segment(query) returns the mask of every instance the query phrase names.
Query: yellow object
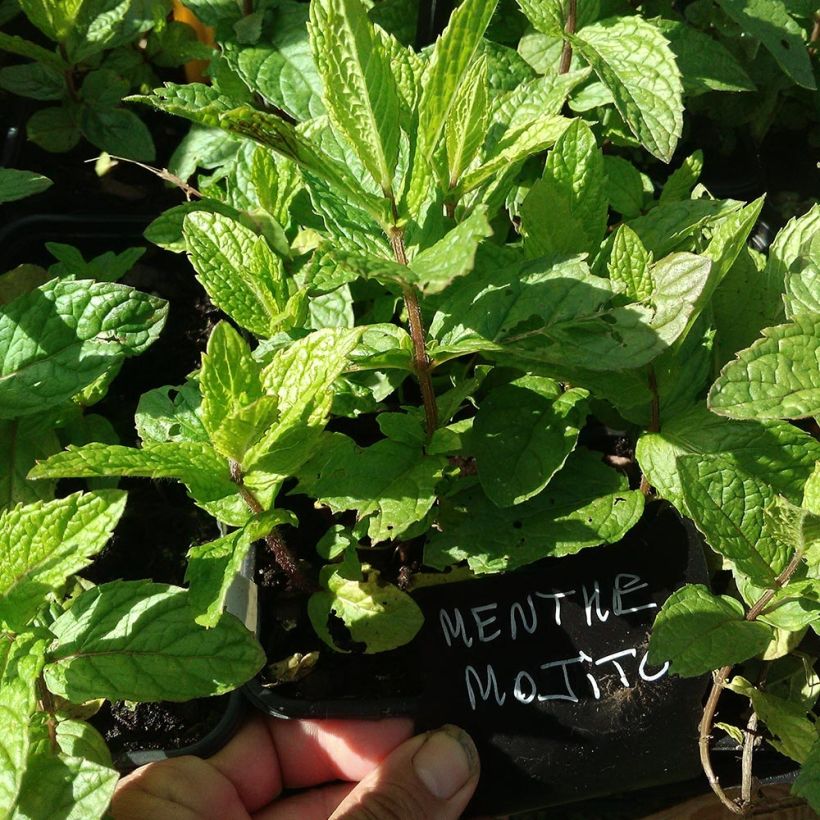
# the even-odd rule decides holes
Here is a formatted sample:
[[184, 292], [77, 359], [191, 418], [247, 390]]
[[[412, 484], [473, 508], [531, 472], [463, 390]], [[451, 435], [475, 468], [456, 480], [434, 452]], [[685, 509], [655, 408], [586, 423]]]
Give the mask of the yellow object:
[[[199, 41], [210, 46], [215, 47], [214, 30], [200, 22], [196, 16], [178, 0], [173, 0], [173, 19], [178, 22], [184, 23], [191, 26], [195, 31]], [[195, 60], [185, 64], [184, 69], [188, 82], [208, 82], [207, 78], [204, 73], [209, 64], [208, 60]]]

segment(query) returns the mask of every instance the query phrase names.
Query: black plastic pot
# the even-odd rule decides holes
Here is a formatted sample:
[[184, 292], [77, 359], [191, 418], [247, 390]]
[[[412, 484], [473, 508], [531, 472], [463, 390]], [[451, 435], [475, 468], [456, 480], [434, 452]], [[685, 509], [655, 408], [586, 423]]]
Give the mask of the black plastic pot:
[[[559, 559], [547, 559], [512, 573], [419, 589], [413, 596], [426, 615], [424, 627], [406, 650], [419, 676], [419, 692], [395, 698], [357, 699], [346, 682], [348, 676], [335, 667], [333, 685], [346, 696], [310, 700], [288, 692], [289, 685], [270, 687], [259, 676], [243, 688], [250, 702], [272, 716], [322, 718], [411, 716], [420, 731], [449, 722], [464, 726], [477, 741], [484, 771], [471, 811], [481, 813], [510, 813], [688, 779], [699, 771], [696, 736], [706, 678], [680, 679], [646, 665], [644, 658], [650, 625], [664, 600], [683, 583], [706, 583], [708, 578], [701, 540], [692, 526], [665, 504], [653, 504], [644, 519], [621, 543]], [[258, 590], [251, 580], [254, 566], [249, 559], [244, 568], [247, 624], [257, 611]], [[349, 655], [351, 667], [365, 661], [364, 656]], [[264, 644], [266, 625], [262, 622], [259, 631]], [[321, 658], [313, 674], [320, 674]]]

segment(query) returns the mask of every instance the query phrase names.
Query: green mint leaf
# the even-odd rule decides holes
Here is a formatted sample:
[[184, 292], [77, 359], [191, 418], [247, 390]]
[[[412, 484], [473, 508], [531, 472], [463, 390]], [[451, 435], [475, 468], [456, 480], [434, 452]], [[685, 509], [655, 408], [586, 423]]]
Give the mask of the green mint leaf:
[[314, 57], [324, 83], [324, 103], [335, 126], [349, 140], [361, 161], [386, 195], [390, 194], [399, 151], [399, 104], [398, 93], [388, 57], [360, 0], [317, 0], [310, 5], [311, 20], [309, 26]]
[[383, 435], [391, 440], [421, 449], [425, 444], [425, 432], [421, 415], [398, 412], [385, 412], [379, 414], [376, 420]]
[[296, 526], [297, 522], [292, 514], [283, 510], [271, 510], [252, 520], [244, 527], [213, 541], [192, 547], [189, 551], [185, 579], [189, 585], [190, 606], [196, 614], [196, 623], [209, 628], [216, 626], [221, 618], [227, 595], [253, 542], [269, 533], [278, 525], [287, 523]]
[[492, 150], [479, 165], [465, 172], [457, 188], [459, 195], [475, 189], [500, 174], [505, 176], [516, 173], [521, 163], [527, 158], [553, 145], [570, 123], [568, 119], [558, 115], [547, 114], [508, 129]]
[[579, 71], [572, 71], [562, 75], [552, 74], [523, 80], [510, 91], [498, 93], [490, 101], [491, 106], [490, 125], [484, 145], [484, 151], [487, 156], [494, 154], [499, 143], [508, 144], [510, 135], [544, 118], [545, 115], [555, 115], [560, 114], [569, 94], [590, 76], [591, 70], [589, 68]]
[[390, 324], [366, 325], [355, 346], [349, 353], [350, 370], [355, 371], [393, 368], [408, 371], [412, 370], [412, 340], [406, 329]]
[[[636, 369], [606, 372], [577, 368], [556, 368], [557, 372], [577, 386], [587, 388], [597, 399], [609, 401], [625, 419], [642, 427], [650, 426], [653, 416], [653, 395], [658, 394], [658, 414], [663, 424], [691, 408], [707, 385], [711, 375], [712, 357], [712, 333], [702, 318], [686, 339], [663, 352], [652, 361], [651, 369], [642, 367]], [[654, 386], [650, 384], [654, 375]]]
[[765, 531], [763, 509], [773, 497], [771, 489], [764, 480], [735, 470], [733, 459], [724, 455], [695, 456], [680, 456], [677, 461], [678, 473], [687, 511], [712, 548], [726, 557], [741, 571], [761, 586], [772, 583], [776, 577], [788, 564], [792, 551]]
[[183, 232], [184, 219], [189, 214], [195, 212], [215, 213], [238, 220], [241, 216], [239, 211], [230, 205], [215, 199], [204, 197], [202, 199], [184, 202], [165, 211], [158, 216], [148, 225], [143, 234], [146, 239], [164, 249], [176, 253], [186, 252], [186, 244]]
[[820, 464], [817, 464], [805, 484], [802, 506], [815, 515], [820, 515]]
[[342, 525], [337, 524], [331, 526], [316, 544], [316, 550], [319, 556], [326, 560], [331, 561], [337, 558], [348, 550], [355, 547], [358, 542], [349, 528]]
[[615, 293], [604, 278], [592, 275], [580, 258], [560, 259], [541, 258], [524, 264], [512, 257], [479, 266], [463, 285], [454, 285], [431, 323], [430, 334], [440, 342], [431, 352], [437, 361], [448, 354], [484, 351], [529, 370], [536, 364], [604, 370], [636, 368], [650, 361], [676, 341], [699, 302], [708, 278], [710, 260], [690, 254], [674, 254], [656, 263], [652, 270], [655, 305], [610, 306]]
[[572, 453], [562, 469], [539, 495], [515, 507], [499, 508], [491, 504], [479, 488], [471, 488], [442, 501], [437, 523], [440, 532], [434, 533], [425, 548], [424, 564], [441, 569], [466, 559], [471, 570], [476, 573], [491, 573], [511, 570], [549, 556], [562, 556], [576, 553], [583, 549], [617, 541], [640, 519], [644, 505], [643, 493], [630, 491], [625, 477], [602, 462], [597, 454], [581, 449]]
[[79, 702], [101, 697], [141, 701], [164, 700], [184, 700], [227, 692], [242, 684], [260, 669], [264, 662], [264, 654], [251, 633], [235, 617], [224, 614], [212, 629], [196, 628], [188, 591], [176, 587], [142, 581], [118, 581], [96, 587], [80, 595], [69, 609], [50, 626], [54, 639], [44, 673], [48, 688], [57, 695]]
[[815, 811], [820, 812], [820, 739], [815, 739], [808, 754], [804, 759], [800, 772], [792, 787], [792, 794], [804, 798]]
[[420, 609], [410, 596], [393, 585], [381, 581], [377, 571], [372, 570], [367, 573], [365, 580], [350, 580], [334, 571], [325, 582], [326, 590], [315, 593], [308, 600], [308, 614], [317, 633], [335, 651], [350, 651], [335, 642], [328, 625], [331, 617], [339, 618], [349, 632], [351, 641], [365, 644], [364, 652], [368, 654], [391, 650], [411, 641], [423, 624], [424, 617]]
[[82, 0], [67, 0], [63, 3], [56, 5], [46, 0], [20, 0], [20, 7], [30, 22], [43, 32], [48, 38], [57, 42], [63, 42], [71, 33], [83, 4]]
[[227, 457], [241, 464], [248, 449], [260, 438], [276, 419], [278, 410], [276, 398], [264, 395], [259, 365], [252, 359], [248, 345], [227, 322], [219, 322], [211, 333], [200, 371], [200, 386], [202, 393], [201, 416], [202, 422], [215, 449]]
[[197, 277], [215, 304], [227, 313], [238, 323], [258, 336], [267, 337], [277, 330], [277, 321], [285, 309], [289, 295], [280, 258], [272, 252], [265, 239], [235, 220], [223, 215], [197, 211], [184, 216], [183, 233], [189, 258], [197, 273]]
[[408, 282], [415, 285], [425, 294], [441, 293], [455, 278], [466, 275], [473, 269], [476, 251], [481, 240], [492, 235], [492, 230], [488, 221], [486, 208], [479, 206], [467, 217], [440, 240], [414, 257], [410, 262], [407, 277]]
[[[163, 442], [139, 448], [94, 443], [79, 447], [71, 447], [38, 464], [29, 474], [30, 478], [80, 477], [85, 478], [127, 476], [151, 478], [176, 478], [184, 483], [195, 502], [224, 523], [241, 527], [250, 515], [230, 476], [226, 460], [217, 455], [209, 443], [197, 441]], [[260, 502], [267, 505], [276, 489], [267, 482], [260, 488], [253, 487], [254, 476], [245, 476], [245, 482], [260, 494]]]
[[48, 189], [52, 185], [52, 181], [46, 177], [34, 172], [7, 168], [0, 168], [0, 203], [15, 201], [41, 192]]
[[525, 239], [525, 247], [531, 256], [558, 254], [594, 253], [598, 248], [605, 232], [607, 220], [607, 202], [603, 156], [589, 127], [582, 119], [574, 120], [561, 135], [548, 155], [542, 178], [535, 183], [521, 207], [521, 224]]
[[476, 157], [484, 141], [488, 128], [490, 111], [489, 107], [487, 77], [487, 59], [480, 57], [473, 62], [459, 87], [445, 124], [445, 145], [448, 163], [448, 173], [449, 187], [454, 189], [465, 170]]
[[436, 500], [436, 488], [447, 462], [441, 456], [425, 456], [418, 447], [387, 439], [366, 448], [360, 448], [349, 438], [340, 434], [333, 434], [327, 438], [315, 457], [300, 470], [297, 492], [306, 492], [333, 511], [356, 510], [360, 520], [368, 517], [368, 535], [374, 543], [398, 538], [409, 526], [423, 519]]
[[805, 314], [794, 317], [791, 323], [764, 329], [762, 337], [725, 366], [709, 392], [708, 403], [714, 413], [738, 419], [761, 418], [799, 418], [820, 414], [820, 372], [817, 367], [817, 360], [820, 353], [820, 316]]
[[120, 253], [106, 252], [86, 261], [78, 248], [62, 243], [46, 242], [46, 249], [59, 261], [49, 267], [50, 274], [63, 278], [69, 276], [112, 282], [119, 279], [132, 269], [145, 252], [145, 247], [130, 247]]
[[434, 46], [423, 80], [423, 90], [419, 105], [419, 155], [424, 161], [429, 161], [438, 145], [456, 98], [457, 93], [496, 7], [496, 0], [465, 0], [453, 13], [447, 26]]
[[[113, 49], [138, 38], [138, 35], [148, 31], [157, 22], [156, 11], [150, 3], [103, 0], [99, 2], [82, 2], [64, 45], [69, 59], [74, 64], [83, 62], [92, 56], [106, 49]], [[73, 5], [76, 0], [69, 0], [69, 5]]]
[[[109, 767], [111, 766], [111, 754], [102, 735], [89, 723], [81, 719], [62, 719], [57, 725], [56, 730], [57, 742], [63, 755], [81, 758]], [[70, 708], [67, 713], [72, 713]]]
[[520, 9], [536, 29], [544, 34], [554, 37], [560, 37], [564, 23], [564, 9], [560, 0], [546, 0], [546, 2], [537, 2], [537, 0], [517, 0]]
[[44, 750], [30, 754], [15, 811], [9, 816], [15, 820], [24, 820], [35, 817], [58, 817], [67, 820], [93, 820], [104, 817], [119, 778], [119, 773], [113, 768], [82, 757], [63, 754], [56, 755]]
[[652, 254], [646, 250], [638, 235], [625, 223], [616, 230], [608, 263], [608, 274], [613, 285], [631, 299], [637, 301], [644, 301], [651, 297], [654, 288], [651, 274]]
[[499, 507], [517, 505], [540, 493], [562, 466], [575, 446], [580, 428], [586, 421], [586, 391], [574, 388], [562, 393], [557, 383], [549, 379], [529, 376], [521, 378], [490, 392], [480, 405], [473, 428], [473, 448], [481, 485], [490, 500]]
[[231, 42], [220, 43], [227, 61], [252, 91], [261, 95], [269, 105], [282, 109], [299, 121], [306, 120], [326, 113], [322, 100], [322, 82], [311, 51], [306, 24], [309, 9], [301, 3], [283, 2], [278, 6], [274, 21], [264, 29], [264, 36], [252, 45], [238, 46]]
[[786, 280], [786, 291], [783, 297], [787, 319], [791, 319], [800, 314], [820, 314], [820, 257], [815, 261], [809, 261], [802, 271], [789, 274]]
[[90, 142], [101, 150], [119, 156], [144, 162], [153, 162], [156, 154], [152, 136], [147, 127], [134, 112], [119, 108], [102, 109], [98, 110], [85, 105], [81, 110], [79, 125], [83, 135]]
[[702, 253], [713, 261], [706, 299], [710, 298], [716, 286], [721, 282], [745, 247], [747, 240], [757, 221], [764, 203], [764, 197], [761, 197], [737, 211], [724, 217], [712, 230], [710, 240]]
[[730, 51], [714, 38], [691, 25], [677, 20], [660, 19], [655, 22], [668, 41], [679, 68], [685, 93], [691, 97], [713, 91], [725, 91], [729, 92], [754, 91], [755, 85]]
[[604, 155], [605, 188], [607, 199], [611, 207], [628, 219], [639, 216], [652, 189], [652, 184], [646, 175], [641, 173], [632, 163], [621, 157], [613, 155]]
[[812, 553], [820, 552], [820, 516], [809, 510], [795, 505], [782, 496], [776, 496], [764, 511], [764, 533], [791, 551], [798, 551], [811, 561]]
[[769, 250], [766, 273], [783, 290], [792, 266], [801, 255], [807, 245], [820, 230], [820, 204], [815, 203], [810, 210], [801, 216], [793, 218], [778, 233]]
[[82, 100], [89, 106], [100, 109], [109, 109], [119, 104], [129, 89], [129, 81], [115, 72], [108, 69], [96, 69], [85, 74], [79, 93]]
[[236, 106], [235, 102], [221, 95], [215, 88], [199, 83], [180, 84], [166, 83], [164, 87], [156, 88], [148, 95], [135, 95], [125, 98], [129, 101], [139, 102], [170, 114], [183, 117], [201, 125], [213, 127], [220, 127], [219, 115], [230, 110]]
[[10, 812], [17, 802], [25, 775], [28, 756], [34, 740], [33, 735], [32, 717], [37, 707], [36, 684], [44, 663], [45, 641], [39, 636], [32, 633], [26, 633], [13, 637], [5, 633], [0, 640], [0, 756], [4, 762], [0, 770], [0, 805], [6, 806]]
[[38, 459], [43, 459], [60, 450], [61, 445], [53, 427], [53, 417], [49, 414], [36, 414], [9, 421], [0, 421], [0, 509], [10, 507], [15, 504], [49, 500], [54, 496], [55, 481], [29, 481], [26, 476]]
[[0, 31], [0, 51], [5, 51], [19, 56], [32, 58], [38, 62], [52, 67], [62, 72], [66, 70], [69, 66], [56, 51], [47, 49], [21, 37]]
[[772, 633], [771, 628], [760, 622], [745, 620], [741, 603], [728, 596], [715, 596], [704, 585], [686, 585], [671, 595], [656, 617], [649, 643], [649, 662], [654, 665], [670, 662], [670, 672], [685, 677], [698, 676], [723, 666], [738, 663], [761, 653], [769, 643]]
[[26, 132], [29, 140], [47, 151], [58, 153], [70, 150], [80, 141], [82, 134], [76, 116], [76, 112], [66, 107], [55, 107], [38, 109], [28, 120], [26, 124]]
[[800, 763], [806, 761], [818, 737], [813, 720], [809, 719], [802, 705], [758, 689], [742, 676], [736, 676], [726, 685], [730, 690], [750, 699], [757, 715], [765, 724], [773, 736], [769, 741], [778, 751]]
[[814, 90], [816, 86], [803, 32], [801, 28], [789, 14], [787, 5], [781, 0], [716, 0], [720, 6], [745, 32], [758, 39], [774, 58], [783, 71], [798, 85]]
[[665, 162], [670, 162], [682, 130], [683, 92], [678, 68], [667, 41], [656, 28], [638, 16], [619, 18], [612, 18], [587, 26], [569, 39], [574, 48], [590, 65], [612, 94], [617, 109], [634, 135], [650, 153]]
[[659, 199], [659, 204], [667, 204], [671, 202], [690, 199], [692, 190], [700, 178], [703, 167], [703, 152], [698, 150], [683, 160], [680, 166], [674, 170], [665, 183]]
[[140, 397], [135, 416], [135, 426], [142, 443], [147, 444], [180, 441], [193, 441], [206, 442], [208, 438], [199, 413], [201, 397], [198, 385], [193, 381], [189, 381], [178, 387], [165, 386], [146, 392]]
[[312, 455], [319, 442], [333, 402], [333, 384], [349, 364], [349, 356], [358, 343], [363, 329], [328, 328], [316, 331], [277, 352], [262, 372], [262, 382], [267, 396], [272, 397], [278, 406], [279, 414], [277, 422], [247, 451], [243, 464], [247, 470], [255, 470], [283, 478], [294, 475]]
[[294, 127], [277, 116], [258, 111], [248, 106], [243, 106], [219, 115], [218, 124], [230, 132], [250, 138], [270, 148], [300, 166], [307, 172], [331, 187], [337, 197], [342, 196], [346, 202], [361, 207], [368, 215], [384, 225], [390, 222], [385, 199], [363, 191], [360, 181], [340, 162], [332, 158]]
[[733, 461], [735, 473], [740, 476], [751, 475], [766, 482], [775, 493], [781, 494], [794, 503], [800, 503], [804, 485], [811, 475], [816, 461], [820, 458], [820, 443], [792, 425], [777, 421], [729, 421], [710, 412], [700, 403], [684, 413], [663, 421], [661, 433], [643, 433], [639, 439], [636, 450], [636, 456], [645, 475], [662, 496], [670, 501], [685, 515], [686, 511], [677, 464], [678, 456], [690, 454], [701, 456], [722, 455]]
[[[126, 357], [139, 354], [157, 338], [167, 316], [167, 304], [162, 300], [121, 285], [80, 280], [72, 281], [53, 280], [0, 308], [0, 419], [38, 412], [66, 401]], [[46, 348], [38, 340], [49, 339]]]
[[76, 493], [61, 499], [17, 506], [0, 513], [0, 545], [4, 559], [0, 574], [0, 620], [7, 629], [20, 632], [43, 604], [45, 594], [62, 586], [70, 576], [87, 566], [93, 556], [102, 550], [125, 509], [125, 492], [110, 490], [93, 493]]
[[695, 249], [697, 239], [705, 227], [710, 227], [720, 219], [739, 209], [743, 203], [730, 200], [688, 199], [668, 203], [654, 208], [645, 214], [629, 221], [629, 225], [637, 234], [646, 247], [657, 259], [675, 251]]
[[721, 368], [739, 351], [749, 346], [759, 337], [762, 330], [777, 323], [782, 317], [782, 305], [780, 299], [783, 287], [782, 279], [778, 282], [767, 267], [765, 257], [747, 248], [741, 251], [730, 269], [715, 290], [711, 303], [715, 326], [717, 331], [715, 343], [716, 351], [714, 367]]
[[729, 215], [722, 219], [713, 230], [710, 241], [703, 252], [703, 256], [712, 261], [707, 278], [695, 301], [694, 307], [689, 315], [684, 330], [678, 335], [685, 338], [703, 309], [709, 302], [715, 290], [746, 246], [746, 240], [757, 221], [763, 202], [762, 197], [740, 210]]

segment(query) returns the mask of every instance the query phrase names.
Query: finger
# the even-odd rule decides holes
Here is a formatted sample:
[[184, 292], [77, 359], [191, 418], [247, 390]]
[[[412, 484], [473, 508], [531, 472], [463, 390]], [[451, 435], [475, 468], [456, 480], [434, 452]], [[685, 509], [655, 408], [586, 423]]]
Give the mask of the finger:
[[187, 820], [249, 820], [249, 815], [232, 783], [207, 762], [193, 756], [184, 756], [146, 765], [119, 781], [112, 800], [111, 811], [115, 820]]
[[251, 812], [259, 810], [280, 794], [283, 788], [301, 788], [339, 780], [358, 781], [373, 769], [394, 749], [412, 734], [412, 722], [407, 719], [365, 720], [284, 720], [259, 716], [251, 721], [227, 746], [209, 760], [234, 786], [244, 804]]
[[327, 820], [356, 785], [352, 783], [338, 783], [312, 789], [277, 801], [268, 807], [253, 815], [253, 820]]
[[377, 768], [356, 786], [331, 816], [335, 820], [388, 820], [395, 817], [404, 820], [425, 820], [430, 817], [439, 820], [456, 820], [464, 811], [477, 785], [479, 776], [479, 758], [473, 742], [463, 730], [453, 726], [446, 726], [439, 730], [413, 738], [400, 746]]

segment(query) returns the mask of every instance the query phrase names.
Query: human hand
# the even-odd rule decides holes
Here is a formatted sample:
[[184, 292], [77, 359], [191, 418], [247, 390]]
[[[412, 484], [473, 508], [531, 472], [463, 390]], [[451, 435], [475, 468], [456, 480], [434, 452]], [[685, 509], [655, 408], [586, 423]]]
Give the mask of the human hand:
[[[207, 760], [189, 756], [169, 759], [142, 767], [119, 781], [112, 805], [113, 820], [316, 820], [328, 818], [351, 820], [453, 820], [461, 816], [478, 783], [479, 759], [473, 742], [462, 730], [451, 726], [413, 738], [410, 720], [281, 720], [257, 716], [221, 751]], [[284, 789], [306, 789], [293, 795], [281, 796]]]

